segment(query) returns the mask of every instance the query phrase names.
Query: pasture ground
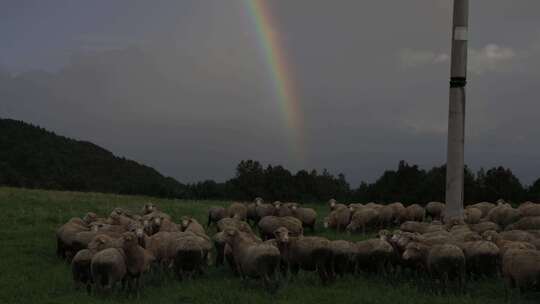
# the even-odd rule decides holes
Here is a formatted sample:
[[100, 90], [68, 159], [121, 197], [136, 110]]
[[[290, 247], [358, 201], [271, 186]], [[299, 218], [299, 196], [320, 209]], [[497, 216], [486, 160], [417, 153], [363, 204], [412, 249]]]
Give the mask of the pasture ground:
[[[281, 288], [274, 294], [265, 293], [260, 283], [254, 281], [242, 282], [225, 267], [217, 269], [211, 265], [205, 277], [179, 282], [172, 278], [154, 275], [145, 277], [145, 286], [138, 298], [117, 292], [107, 297], [86, 294], [84, 290], [74, 290], [69, 265], [55, 257], [55, 229], [71, 218], [92, 211], [104, 216], [117, 206], [138, 211], [145, 202], [152, 201], [176, 219], [183, 215], [192, 215], [205, 224], [207, 208], [213, 205], [226, 205], [231, 202], [212, 201], [167, 200], [140, 196], [128, 196], [108, 194], [68, 192], [0, 188], [0, 221], [2, 228], [0, 232], [0, 303], [12, 304], [17, 303], [78, 303], [169, 303], [173, 304], [192, 303], [340, 303], [378, 303], [385, 304], [414, 303], [468, 303], [506, 303], [503, 280], [496, 278], [468, 281], [465, 293], [441, 293], [433, 291], [426, 279], [404, 276], [389, 278], [378, 276], [366, 277], [362, 276], [341, 278], [329, 286], [321, 286], [315, 274], [302, 273], [292, 281], [283, 282]], [[320, 214], [317, 234], [333, 239], [361, 240], [364, 236], [340, 234], [324, 230], [321, 219], [327, 214], [326, 205], [310, 205]], [[509, 303], [540, 303], [540, 295], [536, 293], [519, 296], [515, 291], [509, 299]], [[208, 235], [215, 233], [212, 228]]]

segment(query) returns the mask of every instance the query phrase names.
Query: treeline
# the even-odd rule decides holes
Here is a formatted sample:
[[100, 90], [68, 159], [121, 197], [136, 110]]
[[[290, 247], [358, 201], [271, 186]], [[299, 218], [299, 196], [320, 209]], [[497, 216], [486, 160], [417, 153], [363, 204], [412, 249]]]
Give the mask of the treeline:
[[163, 176], [154, 169], [124, 158], [115, 156], [110, 152], [89, 142], [79, 141], [60, 136], [41, 128], [19, 121], [8, 119], [0, 119], [0, 185], [29, 188], [80, 191], [89, 191], [126, 194], [139, 194], [163, 197], [184, 197], [186, 187], [172, 178]]
[[[427, 171], [401, 160], [396, 170], [385, 171], [374, 183], [364, 183], [352, 188], [343, 174], [333, 175], [327, 171], [303, 170], [293, 173], [281, 166], [263, 165], [257, 161], [251, 160], [242, 161], [237, 165], [234, 177], [222, 183], [211, 180], [185, 185], [170, 177], [165, 177], [154, 169], [116, 155], [92, 143], [70, 139], [26, 123], [8, 119], [0, 119], [0, 185], [29, 188], [135, 194], [170, 198], [236, 200], [251, 200], [258, 195], [268, 201], [280, 200], [285, 201], [322, 202], [332, 198], [349, 202], [365, 202], [369, 201], [386, 202], [401, 201], [405, 203], [415, 202], [444, 201], [445, 185], [445, 166], [435, 167]], [[466, 202], [495, 201], [500, 198], [510, 201], [518, 202], [527, 200], [540, 201], [540, 179], [528, 187], [524, 186], [509, 168], [497, 167], [487, 170], [482, 169], [474, 173], [469, 169], [465, 168], [465, 198]]]
[[[417, 165], [410, 165], [404, 161], [400, 161], [397, 169], [385, 171], [374, 183], [367, 183], [363, 182], [356, 188], [351, 188], [343, 174], [332, 175], [326, 169], [319, 173], [315, 170], [309, 171], [301, 170], [294, 174], [281, 166], [270, 166], [264, 167], [257, 161], [250, 160], [240, 162], [236, 169], [236, 176], [224, 183], [217, 183], [211, 180], [187, 185], [187, 197], [202, 199], [226, 199], [249, 200], [259, 196], [269, 201], [279, 200], [284, 201], [321, 202], [334, 198], [340, 201], [355, 202], [366, 202], [370, 201], [385, 202], [391, 202], [400, 201], [406, 203], [436, 201], [445, 201], [445, 190], [446, 170], [445, 166], [435, 167], [429, 170], [420, 169]], [[474, 174], [469, 168], [465, 168], [465, 202], [495, 201], [501, 198], [508, 201], [519, 202], [527, 200], [540, 201], [540, 178], [531, 187], [525, 187], [510, 170], [502, 167], [498, 167], [487, 170], [481, 169]]]

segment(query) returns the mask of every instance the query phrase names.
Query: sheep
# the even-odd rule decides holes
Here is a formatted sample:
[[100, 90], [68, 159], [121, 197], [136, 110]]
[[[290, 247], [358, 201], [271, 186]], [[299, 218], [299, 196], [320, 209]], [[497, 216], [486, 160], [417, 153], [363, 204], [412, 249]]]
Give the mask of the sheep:
[[467, 271], [470, 273], [478, 275], [491, 275], [496, 274], [500, 266], [499, 258], [500, 250], [495, 243], [488, 241], [481, 240], [475, 241], [461, 243], [457, 245], [463, 250], [466, 259]]
[[338, 208], [331, 212], [328, 217], [325, 218], [324, 223], [324, 227], [327, 228], [336, 229], [337, 231], [341, 231], [345, 230], [350, 221], [351, 215], [351, 211], [347, 208]]
[[406, 217], [408, 221], [417, 221], [421, 222], [424, 221], [425, 216], [425, 212], [426, 213], [424, 208], [417, 204], [414, 204], [407, 207], [406, 208]]
[[165, 232], [159, 232], [147, 238], [145, 242], [145, 247], [154, 257], [156, 262], [164, 269], [168, 268], [170, 265], [175, 254], [169, 251], [169, 246], [173, 238], [173, 234], [179, 233]]
[[482, 202], [467, 206], [469, 207], [476, 208], [482, 211], [482, 215], [481, 218], [483, 218], [487, 217], [487, 216], [492, 209], [496, 207], [496, 205], [492, 203], [488, 202]]
[[238, 202], [234, 202], [228, 207], [227, 211], [228, 217], [237, 219], [243, 221], [247, 220], [247, 207], [243, 204]]
[[300, 236], [298, 237], [290, 236], [288, 229], [284, 227], [280, 227], [273, 232], [280, 251], [282, 258], [286, 265], [286, 269], [293, 275], [296, 275], [300, 269], [306, 271], [317, 271], [321, 282], [326, 283], [334, 279], [333, 264], [333, 253], [329, 240], [321, 237], [310, 237]]
[[334, 261], [334, 270], [336, 274], [342, 276], [347, 273], [353, 273], [355, 268], [356, 260], [356, 248], [354, 243], [348, 241], [342, 240], [335, 240], [330, 242], [330, 247], [333, 253]]
[[181, 231], [187, 232], [191, 232], [199, 236], [205, 237], [207, 238], [206, 232], [203, 227], [197, 220], [192, 217], [182, 217], [180, 224]]
[[536, 287], [540, 286], [540, 251], [527, 249], [510, 249], [503, 256], [502, 263], [503, 271], [503, 275], [506, 279], [507, 283], [510, 288], [516, 287], [523, 291], [524, 290], [530, 287]]
[[[136, 234], [131, 232], [127, 232], [122, 235], [124, 256], [126, 265], [127, 274], [129, 279], [127, 283], [134, 280], [135, 288], [138, 292], [139, 286], [140, 276], [145, 272], [149, 270], [151, 264], [156, 259], [151, 253], [140, 246]], [[132, 284], [128, 284], [128, 285], [131, 290]]]
[[56, 252], [57, 256], [61, 258], [70, 260], [77, 251], [73, 251], [72, 246], [73, 241], [77, 233], [90, 230], [89, 226], [82, 220], [72, 219], [60, 227], [56, 230], [57, 248]]
[[276, 214], [276, 209], [274, 205], [270, 204], [265, 204], [261, 202], [257, 202], [256, 205], [255, 209], [256, 217], [257, 221], [267, 216], [271, 216]]
[[380, 208], [379, 213], [379, 221], [382, 226], [385, 227], [389, 226], [393, 224], [395, 220], [395, 212], [393, 207], [388, 205], [387, 205]]
[[402, 231], [416, 233], [424, 233], [429, 226], [429, 224], [428, 223], [412, 221], [407, 221], [400, 225], [400, 230]]
[[380, 212], [372, 208], [365, 207], [361, 210], [357, 211], [352, 217], [349, 224], [347, 225], [346, 230], [349, 232], [353, 232], [360, 231], [365, 234], [367, 228], [374, 228], [378, 226], [380, 222]]
[[394, 248], [387, 240], [385, 236], [382, 236], [378, 239], [372, 239], [361, 241], [355, 243], [356, 251], [356, 264], [357, 270], [371, 273], [378, 272], [386, 274], [392, 270], [393, 262], [395, 254]]
[[477, 224], [470, 225], [471, 230], [472, 230], [480, 234], [482, 234], [487, 231], [493, 230], [494, 231], [501, 231], [501, 229], [499, 225], [495, 223], [487, 221], [486, 222], [482, 222]]
[[149, 202], [151, 203], [147, 203], [143, 206], [141, 214], [142, 213], [144, 215], [150, 214], [154, 212], [159, 211], [157, 207], [153, 203]]
[[522, 216], [540, 216], [540, 204], [536, 204], [532, 202], [527, 201], [519, 205], [517, 209], [518, 209]]
[[532, 244], [527, 242], [506, 240], [501, 238], [500, 234], [494, 231], [486, 231], [482, 236], [485, 240], [494, 242], [500, 250], [500, 256], [503, 257], [507, 250], [514, 249], [529, 249], [533, 250], [537, 248]]
[[161, 216], [158, 216], [153, 218], [152, 229], [153, 231], [158, 232], [176, 232], [180, 231], [180, 230], [176, 224], [169, 219], [165, 217]]
[[187, 234], [177, 235], [172, 241], [170, 245], [170, 252], [173, 253], [173, 267], [178, 280], [182, 280], [186, 273], [191, 274], [196, 273], [200, 274], [204, 273], [204, 269], [207, 259], [209, 247], [206, 241], [202, 238], [188, 232]]
[[86, 287], [87, 292], [90, 292], [91, 289], [92, 279], [90, 264], [94, 253], [88, 249], [84, 249], [77, 252], [77, 253], [73, 258], [71, 263], [71, 267], [73, 280], [75, 284], [75, 288], [78, 289], [82, 285]]
[[464, 215], [463, 213], [465, 223], [470, 224], [478, 224], [480, 221], [482, 216], [482, 212], [480, 209], [473, 207], [467, 207], [464, 211]]
[[463, 287], [465, 270], [465, 256], [462, 249], [452, 244], [446, 244], [431, 246], [416, 242], [410, 242], [407, 246], [402, 256], [404, 261], [412, 263], [417, 266], [420, 271], [427, 270], [433, 277], [441, 280], [444, 285], [449, 280], [457, 279], [461, 286]]
[[225, 218], [217, 222], [217, 228], [218, 232], [224, 231], [228, 228], [232, 228], [240, 230], [245, 232], [249, 232], [253, 234], [251, 227], [248, 223], [236, 219], [230, 218]]
[[280, 217], [291, 216], [293, 215], [293, 213], [290, 205], [288, 205], [280, 203], [277, 203], [274, 205], [275, 209], [275, 215]]
[[230, 246], [238, 272], [243, 279], [250, 277], [251, 278], [262, 278], [267, 286], [275, 276], [281, 260], [280, 252], [276, 247], [271, 245], [253, 241], [251, 237], [242, 232], [235, 229], [229, 229], [225, 231], [226, 243]]
[[446, 207], [444, 203], [438, 202], [430, 202], [426, 205], [425, 210], [426, 214], [431, 217], [432, 220], [441, 220], [443, 216]]
[[302, 222], [294, 217], [286, 217], [268, 216], [261, 219], [258, 224], [260, 234], [263, 240], [266, 240], [274, 237], [274, 231], [281, 227], [284, 227], [288, 229], [290, 235], [294, 236], [298, 236], [303, 234]]
[[540, 216], [531, 216], [529, 217], [524, 217], [520, 219], [516, 222], [506, 227], [507, 230], [518, 230], [516, 229], [523, 230], [536, 230], [540, 229]]
[[526, 231], [520, 230], [510, 230], [508, 231], [504, 231], [499, 233], [499, 237], [504, 240], [530, 242], [534, 240], [535, 238], [533, 235]]
[[207, 228], [209, 228], [211, 224], [216, 223], [220, 220], [226, 217], [227, 213], [225, 208], [221, 207], [211, 207], [208, 212], [208, 217]]
[[393, 208], [394, 212], [394, 224], [400, 224], [406, 220], [406, 209], [403, 204], [399, 202], [395, 202], [388, 205], [389, 206]]
[[300, 208], [296, 206], [291, 207], [293, 217], [297, 218], [298, 219], [302, 222], [303, 228], [309, 227], [313, 233], [315, 230], [315, 226], [317, 218], [317, 214], [315, 210], [311, 208]]
[[505, 204], [499, 204], [498, 206], [490, 210], [487, 216], [489, 220], [498, 224], [502, 227], [505, 227], [516, 222], [520, 219], [520, 213], [518, 210], [508, 206]]
[[92, 257], [91, 264], [91, 271], [93, 283], [96, 287], [96, 290], [111, 290], [118, 282], [122, 281], [122, 285], [124, 285], [127, 270], [124, 255], [121, 249], [115, 248], [108, 248], [98, 252]]

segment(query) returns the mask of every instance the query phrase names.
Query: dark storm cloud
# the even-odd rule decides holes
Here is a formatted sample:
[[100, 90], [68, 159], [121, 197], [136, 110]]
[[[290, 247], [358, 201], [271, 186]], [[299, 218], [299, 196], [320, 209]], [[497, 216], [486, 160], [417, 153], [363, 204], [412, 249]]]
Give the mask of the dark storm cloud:
[[[44, 4], [38, 1], [4, 1], [0, 10], [0, 63], [16, 75], [0, 72], [0, 116], [25, 120], [73, 137], [90, 140], [115, 152], [148, 164], [185, 182], [209, 178], [224, 179], [232, 175], [238, 160], [251, 158], [299, 169], [304, 166], [345, 173], [354, 186], [362, 179], [371, 180], [403, 158], [426, 167], [444, 163], [446, 150], [451, 1], [438, 0], [392, 1], [328, 1], [324, 0], [272, 1], [271, 7], [290, 65], [290, 75], [296, 81], [305, 120], [307, 160], [302, 163], [296, 161], [288, 141], [289, 130], [272, 87], [272, 81], [259, 48], [259, 38], [241, 1], [125, 1], [59, 2]], [[540, 24], [535, 13], [540, 10], [539, 1], [471, 0], [470, 84], [467, 118], [467, 163], [474, 167], [500, 165], [511, 166], [526, 183], [540, 175], [540, 148], [536, 118], [540, 109], [538, 87], [540, 56]]]

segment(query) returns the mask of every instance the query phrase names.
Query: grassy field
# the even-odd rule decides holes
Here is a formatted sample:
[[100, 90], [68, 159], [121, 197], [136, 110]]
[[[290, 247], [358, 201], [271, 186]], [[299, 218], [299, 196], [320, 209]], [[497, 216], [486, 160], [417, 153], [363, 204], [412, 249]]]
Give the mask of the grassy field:
[[[105, 298], [74, 290], [69, 265], [55, 257], [55, 229], [70, 218], [92, 211], [104, 216], [117, 206], [137, 211], [147, 201], [155, 202], [160, 208], [177, 219], [183, 215], [193, 215], [205, 224], [207, 208], [212, 205], [225, 205], [230, 202], [171, 200], [158, 199], [138, 196], [126, 196], [92, 193], [64, 192], [0, 188], [0, 222], [2, 226], [0, 233], [0, 303], [172, 303], [176, 304], [189, 303], [384, 303], [505, 303], [505, 289], [501, 279], [493, 279], [469, 282], [465, 294], [439, 294], [427, 289], [419, 279], [403, 278], [386, 279], [381, 277], [346, 277], [329, 286], [322, 286], [314, 274], [302, 274], [292, 282], [285, 282], [278, 292], [272, 295], [265, 292], [257, 282], [242, 282], [226, 268], [217, 269], [211, 266], [206, 276], [198, 279], [178, 282], [173, 279], [154, 276], [145, 278], [145, 286], [139, 298], [129, 298], [123, 293], [117, 293]], [[540, 303], [540, 296], [532, 294], [520, 297], [514, 295], [511, 299], [511, 303]], [[351, 236], [324, 231], [320, 224], [318, 233], [332, 239], [348, 239], [359, 240], [361, 236]], [[311, 206], [317, 209], [320, 220], [327, 214], [325, 206]]]

